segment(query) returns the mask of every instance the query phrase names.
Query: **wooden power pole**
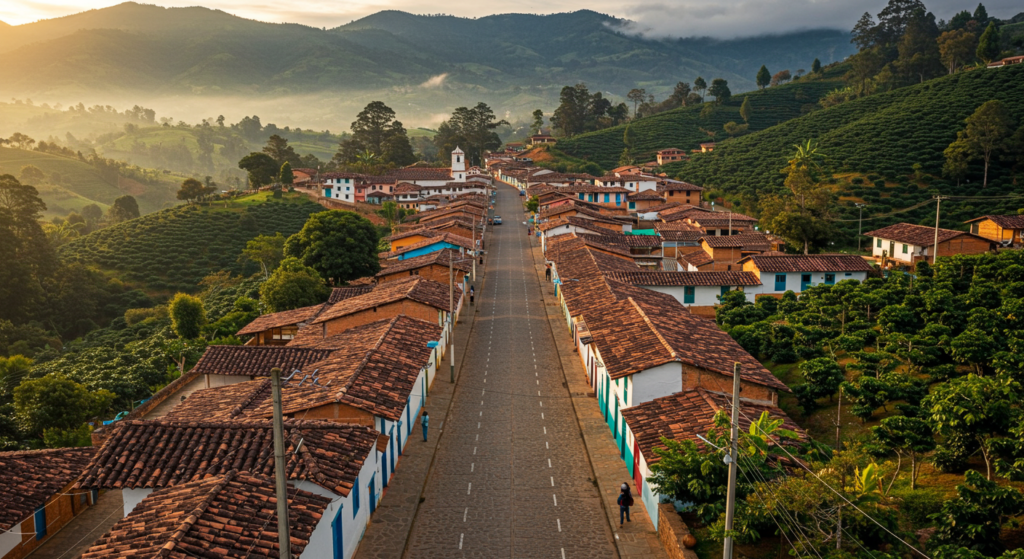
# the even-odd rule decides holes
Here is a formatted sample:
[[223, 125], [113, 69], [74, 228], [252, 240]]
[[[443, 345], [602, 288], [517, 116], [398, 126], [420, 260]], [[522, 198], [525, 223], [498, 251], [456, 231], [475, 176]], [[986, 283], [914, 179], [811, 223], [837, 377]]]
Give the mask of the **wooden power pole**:
[[278, 534], [280, 550], [279, 555], [280, 559], [291, 559], [287, 488], [284, 440], [283, 431], [283, 419], [281, 397], [281, 370], [275, 367], [271, 371], [273, 410], [273, 428], [276, 490], [278, 525]]

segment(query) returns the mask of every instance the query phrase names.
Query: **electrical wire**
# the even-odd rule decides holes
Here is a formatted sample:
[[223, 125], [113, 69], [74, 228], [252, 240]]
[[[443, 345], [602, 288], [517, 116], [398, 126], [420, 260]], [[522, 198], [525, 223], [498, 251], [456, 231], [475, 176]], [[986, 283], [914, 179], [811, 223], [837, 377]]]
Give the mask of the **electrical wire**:
[[[892, 537], [906, 546], [926, 559], [931, 559], [929, 556], [894, 533], [886, 527], [849, 500], [845, 496], [823, 480], [802, 461], [793, 456], [782, 444], [776, 446], [788, 455], [792, 460], [817, 479], [820, 483], [826, 487], [842, 500]], [[740, 414], [744, 416], [753, 426], [758, 424], [740, 410]], [[771, 436], [758, 426], [757, 428], [766, 436]]]

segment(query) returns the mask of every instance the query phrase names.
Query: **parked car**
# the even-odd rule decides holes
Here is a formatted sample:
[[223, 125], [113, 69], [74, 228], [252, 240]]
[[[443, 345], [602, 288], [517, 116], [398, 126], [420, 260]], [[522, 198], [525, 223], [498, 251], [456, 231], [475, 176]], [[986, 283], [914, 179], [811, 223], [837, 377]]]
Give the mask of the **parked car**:
[[525, 191], [521, 190], [519, 192], [519, 196], [525, 196]]
[[499, 225], [502, 224], [502, 220], [500, 216], [494, 216], [493, 220], [493, 224], [495, 225]]

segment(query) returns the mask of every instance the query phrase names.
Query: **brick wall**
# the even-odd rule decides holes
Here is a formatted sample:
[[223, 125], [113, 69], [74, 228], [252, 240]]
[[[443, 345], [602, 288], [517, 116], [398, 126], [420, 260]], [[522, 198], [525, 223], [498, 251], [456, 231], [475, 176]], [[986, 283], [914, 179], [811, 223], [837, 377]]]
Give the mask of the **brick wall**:
[[938, 249], [938, 257], [944, 257], [959, 254], [981, 254], [989, 251], [990, 245], [988, 241], [965, 235], [944, 242], [940, 242]]
[[691, 549], [686, 548], [683, 543], [683, 538], [692, 533], [681, 519], [671, 504], [662, 503], [658, 505], [658, 537], [669, 558], [674, 559], [698, 559], [697, 554]]
[[75, 515], [86, 509], [89, 505], [81, 505], [77, 504], [78, 495], [63, 495], [67, 493], [77, 493], [81, 491], [73, 489], [74, 481], [72, 481], [55, 496], [48, 500], [45, 507], [47, 530], [46, 536], [40, 540], [36, 540], [35, 531], [34, 515], [29, 516], [13, 529], [23, 532], [21, 544], [2, 557], [4, 559], [22, 559], [44, 543], [73, 519]]
[[[682, 369], [683, 380], [682, 385], [683, 389], [699, 387], [712, 391], [731, 394], [733, 381], [731, 375], [725, 375], [683, 364]], [[741, 379], [741, 396], [746, 399], [766, 401], [777, 405], [777, 397], [774, 389], [761, 385], [752, 383]]]
[[352, 328], [380, 320], [389, 319], [402, 314], [436, 324], [438, 323], [438, 309], [409, 299], [402, 300], [334, 319], [325, 323], [326, 328], [325, 337], [333, 336]]

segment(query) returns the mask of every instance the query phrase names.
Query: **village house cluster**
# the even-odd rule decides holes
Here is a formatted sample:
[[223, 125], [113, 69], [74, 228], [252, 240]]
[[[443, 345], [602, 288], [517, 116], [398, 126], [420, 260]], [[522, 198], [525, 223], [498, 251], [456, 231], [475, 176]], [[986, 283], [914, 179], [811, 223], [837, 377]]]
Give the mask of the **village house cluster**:
[[159, 552], [175, 557], [208, 556], [211, 549], [223, 556], [278, 557], [270, 370], [278, 368], [286, 379], [282, 391], [292, 549], [307, 558], [351, 558], [410, 441], [419, 437], [418, 419], [475, 276], [478, 254], [482, 250], [490, 186], [482, 185], [479, 192], [455, 195], [444, 208], [417, 214], [418, 223], [403, 224], [389, 239], [390, 250], [379, 255], [382, 271], [333, 290], [327, 303], [260, 316], [236, 333], [245, 345], [209, 346], [197, 364], [118, 421], [92, 431], [93, 447], [0, 453], [0, 559], [21, 559], [95, 502], [102, 491], [120, 490], [124, 516], [106, 534], [96, 533], [85, 558], [108, 558]]

